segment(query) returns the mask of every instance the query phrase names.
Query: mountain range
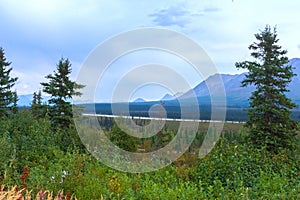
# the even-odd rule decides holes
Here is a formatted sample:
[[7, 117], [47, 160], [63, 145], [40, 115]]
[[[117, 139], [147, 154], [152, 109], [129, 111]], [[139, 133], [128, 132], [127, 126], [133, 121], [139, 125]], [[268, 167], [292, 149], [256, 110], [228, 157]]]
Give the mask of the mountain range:
[[[23, 95], [18, 95], [18, 106], [21, 107], [27, 107], [31, 106], [33, 98], [33, 94], [27, 94]], [[47, 104], [48, 101], [50, 97], [48, 96], [42, 96], [42, 102], [46, 104]]]
[[[254, 91], [255, 87], [251, 85], [247, 87], [241, 87], [241, 83], [245, 78], [246, 73], [241, 74], [237, 74], [233, 75], [229, 74], [216, 74], [209, 77], [204, 81], [200, 83], [192, 89], [186, 92], [178, 97], [167, 94], [161, 100], [172, 100], [177, 98], [182, 100], [191, 98], [195, 94], [200, 101], [205, 103], [206, 101], [210, 101], [210, 95], [218, 96], [218, 94], [222, 94], [221, 90], [224, 88], [225, 90], [227, 102], [227, 106], [248, 107], [248, 100], [252, 92]], [[297, 74], [292, 79], [292, 80], [288, 86], [289, 91], [286, 95], [299, 105], [300, 103], [300, 91], [299, 93], [300, 85], [300, 58], [294, 58], [289, 61], [288, 65], [292, 65], [294, 74]], [[223, 82], [224, 86], [223, 88], [221, 84], [220, 79], [220, 77]]]
[[[193, 92], [195, 94], [200, 102], [204, 104], [210, 104], [210, 95], [217, 95], [221, 93], [222, 86], [221, 86], [219, 81], [215, 81], [221, 78], [223, 81], [225, 92], [226, 92], [227, 106], [232, 107], [248, 107], [248, 100], [251, 94], [255, 90], [254, 86], [241, 87], [241, 81], [244, 80], [246, 73], [231, 75], [233, 74], [216, 74], [209, 77], [204, 81], [200, 83], [192, 89], [184, 93], [178, 93], [174, 95], [167, 94], [158, 101], [162, 101], [168, 104], [173, 104], [171, 103], [179, 99], [183, 100], [183, 99], [187, 100], [193, 96]], [[300, 85], [300, 58], [295, 58], [290, 60], [288, 64], [293, 66], [293, 72], [297, 75], [292, 78], [292, 82], [288, 85], [288, 89], [291, 91], [286, 94], [290, 98], [296, 103], [300, 106], [300, 91], [299, 93]], [[31, 93], [26, 95], [19, 95], [19, 99], [18, 104], [20, 107], [25, 106], [30, 106], [33, 96]], [[141, 98], [137, 98], [133, 103], [147, 103], [147, 101]], [[47, 102], [49, 97], [43, 95], [43, 102]]]

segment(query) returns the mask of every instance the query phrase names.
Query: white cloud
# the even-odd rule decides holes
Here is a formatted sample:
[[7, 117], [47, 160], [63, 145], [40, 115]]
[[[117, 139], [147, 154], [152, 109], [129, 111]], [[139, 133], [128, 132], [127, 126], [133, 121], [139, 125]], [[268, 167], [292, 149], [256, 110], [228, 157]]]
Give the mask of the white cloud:
[[14, 70], [11, 75], [13, 76], [11, 77], [18, 77], [18, 79], [15, 85], [16, 86], [14, 86], [18, 93], [18, 95], [33, 94], [34, 91], [37, 91], [42, 89], [40, 82], [44, 82], [46, 80], [38, 73], [31, 72], [31, 73], [22, 72]]

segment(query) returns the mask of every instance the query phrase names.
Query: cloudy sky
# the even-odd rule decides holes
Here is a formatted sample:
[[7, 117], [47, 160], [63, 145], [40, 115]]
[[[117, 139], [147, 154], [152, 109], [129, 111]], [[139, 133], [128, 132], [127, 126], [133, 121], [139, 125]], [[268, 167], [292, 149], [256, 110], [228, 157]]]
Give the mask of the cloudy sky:
[[[300, 57], [300, 24], [299, 17], [300, 0], [275, 0], [196, 0], [191, 1], [175, 0], [155, 0], [151, 1], [131, 0], [126, 1], [120, 0], [81, 0], [0, 0], [0, 46], [4, 48], [7, 59], [12, 63], [13, 75], [19, 77], [16, 87], [19, 94], [29, 94], [41, 88], [40, 82], [45, 81], [44, 77], [55, 70], [56, 64], [61, 57], [69, 58], [72, 64], [72, 79], [76, 78], [80, 68], [92, 50], [104, 41], [113, 36], [123, 32], [138, 28], [149, 27], [156, 27], [165, 28], [176, 31], [185, 35], [198, 43], [205, 51], [217, 67], [219, 73], [242, 73], [234, 68], [234, 62], [249, 59], [249, 52], [247, 48], [254, 40], [254, 34], [264, 29], [265, 25], [277, 26], [281, 45], [288, 50], [289, 58]], [[102, 81], [104, 85], [114, 85], [108, 83], [122, 66], [126, 69], [126, 65], [140, 65], [152, 56], [156, 63], [167, 61], [170, 55], [151, 53], [137, 54], [130, 55], [126, 58], [118, 60], [115, 68], [111, 68], [106, 77]], [[191, 86], [197, 85], [202, 79], [183, 69], [179, 69], [185, 64], [175, 58], [166, 65], [174, 65], [179, 72], [186, 73], [185, 77]], [[112, 89], [104, 86], [100, 95], [96, 95], [99, 101], [109, 101], [111, 97], [104, 92]], [[165, 92], [161, 91], [156, 94], [152, 93], [143, 97], [150, 99], [157, 98]], [[137, 91], [134, 98], [139, 96]]]

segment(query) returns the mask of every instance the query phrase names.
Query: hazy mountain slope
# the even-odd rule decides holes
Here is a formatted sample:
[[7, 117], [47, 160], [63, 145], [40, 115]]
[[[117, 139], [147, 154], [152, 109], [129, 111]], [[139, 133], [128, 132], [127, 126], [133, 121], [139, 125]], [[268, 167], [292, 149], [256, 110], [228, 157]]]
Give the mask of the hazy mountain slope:
[[[250, 96], [252, 91], [254, 91], [254, 86], [241, 87], [241, 81], [244, 80], [246, 73], [233, 75], [225, 74], [216, 74], [207, 78], [207, 79], [196, 86], [196, 87], [180, 96], [179, 98], [183, 99], [187, 99], [192, 97], [193, 91], [199, 99], [202, 99], [202, 101], [198, 101], [202, 103], [204, 98], [206, 101], [210, 101], [210, 96], [212, 95], [217, 96], [222, 93], [222, 84], [219, 80], [220, 77], [223, 81], [224, 87], [226, 94], [227, 102], [229, 106], [238, 105], [240, 104], [242, 106], [246, 105]], [[293, 70], [297, 76], [293, 77], [292, 81], [287, 88], [291, 91], [286, 94], [290, 98], [294, 101], [299, 102], [300, 100], [300, 59], [295, 58], [290, 60], [289, 65], [292, 65], [294, 69]]]

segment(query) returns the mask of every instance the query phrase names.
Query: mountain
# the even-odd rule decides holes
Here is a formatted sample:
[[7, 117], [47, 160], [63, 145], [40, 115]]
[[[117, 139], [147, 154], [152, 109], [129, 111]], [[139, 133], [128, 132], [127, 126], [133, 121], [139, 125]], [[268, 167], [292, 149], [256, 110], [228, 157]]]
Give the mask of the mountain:
[[[248, 100], [252, 92], [255, 88], [252, 86], [245, 87], [241, 87], [241, 81], [244, 80], [246, 73], [232, 75], [230, 74], [216, 74], [209, 77], [204, 81], [200, 83], [192, 89], [184, 93], [178, 93], [174, 95], [166, 94], [161, 100], [166, 105], [170, 105], [175, 106], [179, 105], [177, 99], [183, 100], [187, 100], [193, 96], [193, 92], [197, 97], [199, 102], [204, 105], [210, 104], [210, 96], [213, 95], [217, 98], [219, 94], [222, 94], [222, 86], [220, 81], [217, 81], [221, 78], [223, 82], [227, 100], [227, 105], [230, 107], [248, 107]], [[295, 102], [300, 105], [300, 94], [299, 90], [300, 86], [300, 58], [295, 58], [290, 60], [288, 64], [293, 66], [293, 72], [298, 75], [293, 77], [291, 82], [288, 86], [289, 91], [286, 95]], [[27, 95], [18, 95], [19, 99], [18, 103], [19, 107], [26, 106], [30, 106], [33, 97], [32, 93]], [[141, 103], [148, 102], [141, 98], [138, 98], [131, 103]], [[49, 97], [43, 95], [43, 102], [47, 102]], [[210, 92], [208, 88], [210, 88]]]
[[[245, 74], [232, 75], [228, 74], [216, 74], [209, 77], [205, 80], [189, 91], [180, 96], [180, 98], [187, 99], [187, 98], [191, 98], [193, 96], [193, 92], [197, 97], [203, 97], [213, 95], [217, 96], [222, 93], [221, 91], [222, 87], [222, 83], [224, 86], [224, 90], [225, 88], [226, 94], [230, 90], [235, 93], [240, 93], [242, 88], [238, 87], [242, 84], [240, 82], [245, 76]], [[222, 81], [219, 80], [221, 79]]]
[[179, 97], [179, 99], [186, 100], [191, 98], [195, 95], [197, 97], [200, 104], [210, 104], [211, 96], [217, 97], [222, 95], [224, 92], [221, 90], [224, 89], [225, 90], [226, 98], [228, 106], [237, 106], [239, 107], [248, 105], [248, 98], [250, 97], [251, 93], [254, 89], [254, 87], [250, 87], [244, 88], [241, 87], [241, 82], [245, 77], [246, 72], [242, 74], [231, 75], [229, 74], [216, 74], [209, 77], [205, 80], [192, 89], [188, 91]]
[[175, 97], [172, 95], [167, 93], [167, 94], [164, 95], [163, 98], [160, 99], [164, 101], [167, 100], [173, 100]]
[[[162, 105], [166, 112], [168, 118], [177, 119], [183, 118], [190, 119], [215, 120], [224, 120], [224, 106], [218, 106], [214, 107], [214, 113], [212, 116], [211, 101], [211, 95], [215, 97], [217, 101], [222, 99], [218, 98], [222, 93], [222, 89], [225, 89], [226, 95], [226, 104], [227, 104], [225, 120], [230, 121], [248, 121], [247, 108], [250, 105], [248, 100], [252, 92], [255, 88], [251, 86], [245, 88], [241, 87], [241, 83], [247, 73], [233, 75], [229, 74], [216, 74], [209, 77], [192, 89], [182, 94], [177, 94], [173, 95], [167, 94], [160, 100], [154, 101], [146, 101], [142, 99], [137, 99], [129, 104], [129, 112], [131, 116], [149, 117], [149, 110], [153, 105], [158, 104]], [[291, 82], [288, 86], [289, 91], [286, 95], [293, 100], [296, 104], [300, 105], [300, 93], [298, 92], [300, 87], [300, 59], [292, 59], [288, 64], [292, 65], [294, 73], [298, 75], [298, 76], [293, 77]], [[111, 103], [99, 103], [95, 105], [85, 105], [85, 112], [89, 113], [96, 109], [96, 112], [100, 114], [112, 114]], [[121, 115], [126, 112], [128, 112], [128, 103], [113, 103], [117, 108], [117, 114]], [[300, 109], [294, 109], [290, 117], [300, 122]], [[200, 109], [200, 116], [195, 116], [195, 105]], [[199, 101], [195, 103], [192, 98], [194, 93]]]
[[32, 102], [33, 96], [33, 94], [28, 94], [26, 95], [20, 95], [18, 96], [19, 100], [18, 101], [18, 105], [19, 107], [30, 106]]
[[[18, 101], [18, 106], [21, 107], [27, 107], [31, 106], [31, 105], [33, 98], [33, 94], [26, 94], [24, 95], [18, 95], [19, 100]], [[49, 96], [42, 96], [42, 102], [45, 103], [49, 100]]]
[[137, 99], [132, 102], [138, 103], [147, 102], [142, 98], [137, 98]]
[[[201, 103], [210, 103], [210, 96], [218, 97], [218, 95], [222, 94], [222, 88], [226, 89], [225, 90], [226, 96], [228, 106], [233, 106], [244, 107], [248, 105], [248, 100], [252, 92], [254, 91], [255, 87], [251, 85], [247, 87], [241, 87], [241, 81], [244, 80], [246, 73], [238, 74], [233, 75], [227, 74], [216, 74], [209, 77], [205, 80], [192, 89], [183, 94], [178, 98], [183, 99], [187, 99], [191, 98], [195, 94]], [[294, 102], [299, 103], [300, 101], [300, 95], [299, 91], [300, 85], [300, 58], [295, 58], [290, 60], [288, 64], [293, 66], [293, 71], [297, 76], [293, 77], [291, 82], [288, 86], [289, 91], [286, 95], [294, 101]], [[224, 87], [221, 86], [223, 81]], [[220, 80], [221, 78], [222, 82]]]
[[286, 95], [289, 97], [293, 99], [293, 100], [297, 100], [300, 101], [300, 95], [299, 91], [300, 87], [300, 59], [298, 58], [293, 58], [295, 59], [291, 59], [289, 63], [291, 65], [294, 67], [293, 72], [297, 75], [293, 77], [291, 83], [290, 82], [288, 89], [291, 91]]

